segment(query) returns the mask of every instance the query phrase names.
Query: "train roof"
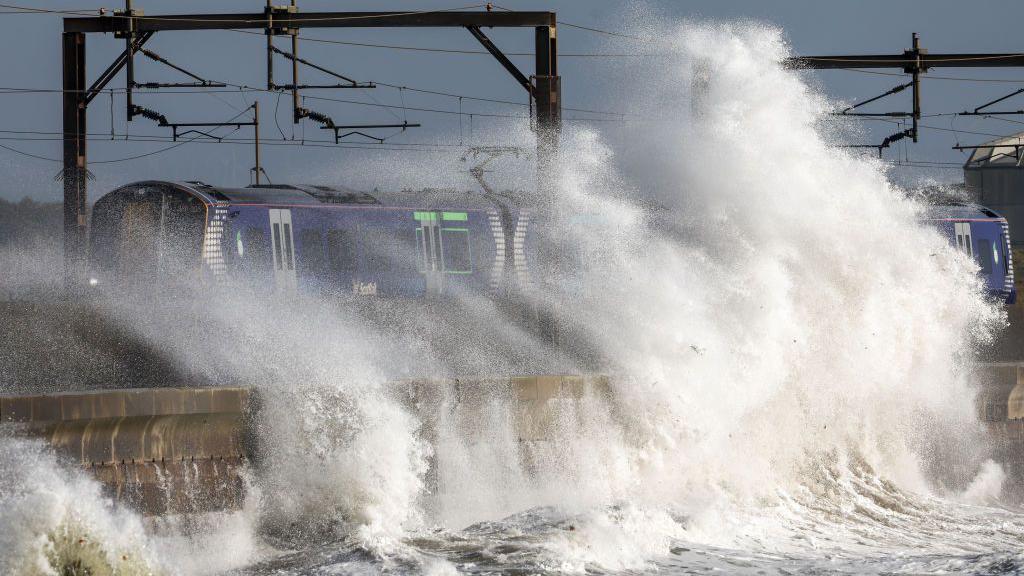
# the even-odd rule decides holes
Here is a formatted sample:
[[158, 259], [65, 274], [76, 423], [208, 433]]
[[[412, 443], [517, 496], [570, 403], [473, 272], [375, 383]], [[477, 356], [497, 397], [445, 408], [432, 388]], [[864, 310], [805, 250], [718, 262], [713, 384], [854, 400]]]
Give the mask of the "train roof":
[[990, 219], [1003, 219], [1003, 217], [990, 209], [980, 205], [972, 203], [967, 203], [949, 202], [951, 203], [935, 204], [930, 206], [926, 209], [925, 214], [927, 219], [943, 220], [953, 220], [960, 219], [967, 220]]
[[380, 204], [379, 200], [370, 194], [343, 187], [311, 185], [258, 185], [241, 188], [218, 187], [196, 181], [190, 181], [177, 184], [200, 194], [215, 202], [226, 202], [244, 204], [276, 204], [299, 205], [342, 204]]
[[494, 208], [495, 203], [480, 192], [430, 188], [418, 190], [380, 191], [365, 192], [342, 186], [275, 184], [259, 185], [242, 188], [219, 187], [196, 181], [165, 183], [186, 188], [212, 203], [223, 202], [238, 204], [305, 205], [315, 206], [329, 204], [404, 206], [424, 208], [447, 207], [456, 202], [461, 207], [487, 209]]

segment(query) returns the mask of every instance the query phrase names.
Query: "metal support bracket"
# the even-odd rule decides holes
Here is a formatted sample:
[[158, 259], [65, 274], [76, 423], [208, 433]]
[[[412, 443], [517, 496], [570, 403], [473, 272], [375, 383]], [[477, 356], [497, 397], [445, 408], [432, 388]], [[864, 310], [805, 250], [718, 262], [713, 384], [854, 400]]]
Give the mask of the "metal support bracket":
[[373, 82], [366, 82], [362, 83], [298, 57], [292, 53], [280, 49], [274, 46], [270, 46], [270, 50], [274, 53], [279, 54], [292, 61], [300, 63], [334, 77], [345, 81], [345, 84], [320, 85], [294, 84], [289, 84], [281, 85], [270, 83], [270, 89], [277, 90], [289, 90], [307, 88], [377, 88]]
[[[1013, 148], [1013, 152], [1012, 156], [1019, 161], [1021, 154], [1021, 149], [1024, 148], [1024, 143], [1019, 143], [1015, 144], [1003, 144], [995, 145], [991, 144], [983, 145], [971, 145], [967, 146], [963, 145], [956, 145], [951, 148], [955, 150], [974, 150], [986, 148], [990, 148], [994, 150], [996, 148]], [[1008, 156], [1010, 154], [1002, 153], [992, 155], [987, 159], [990, 160], [1004, 156]]]
[[[129, 52], [126, 48], [97, 79], [89, 88], [85, 96], [85, 104], [88, 105], [103, 89], [126, 64], [129, 56]], [[133, 46], [135, 51], [139, 50], [154, 34], [154, 32], [143, 32], [136, 37]]]
[[914, 85], [914, 82], [909, 82], [895, 87], [877, 96], [868, 99], [848, 107], [833, 114], [848, 116], [880, 116], [903, 117], [908, 117], [913, 115], [913, 113], [899, 112], [875, 113], [856, 113], [850, 111], [865, 105], [876, 101], [891, 95], [896, 94]]
[[533, 98], [534, 87], [527, 76], [523, 74], [477, 26], [466, 26], [467, 29], [489, 53], [497, 59], [498, 61]]
[[[330, 125], [325, 125], [320, 128], [325, 129], [333, 130], [336, 144], [346, 137], [356, 135], [361, 136], [379, 143], [383, 143], [386, 139], [373, 136], [359, 130], [362, 129], [401, 128], [403, 132], [407, 128], [422, 126], [420, 124], [404, 122], [400, 124], [376, 124], [354, 125], [345, 125], [341, 126], [335, 125], [331, 121]], [[343, 134], [339, 133], [343, 130], [351, 130]]]
[[[232, 127], [239, 128], [246, 126], [258, 126], [258, 120], [244, 121], [208, 122], [169, 122], [165, 115], [151, 109], [145, 108], [137, 105], [133, 105], [133, 114], [144, 117], [153, 121], [162, 127], [168, 127], [172, 129], [172, 138], [175, 142], [180, 137], [190, 133], [197, 133], [212, 139], [221, 140], [221, 138], [212, 135], [208, 133], [197, 129], [198, 128]], [[179, 128], [188, 128], [191, 129], [184, 132], [179, 132]], [[255, 104], [249, 108], [255, 110]]]
[[880, 158], [882, 154], [882, 150], [889, 147], [893, 143], [908, 137], [913, 138], [916, 130], [912, 128], [898, 132], [886, 137], [881, 144], [866, 144], [844, 145], [839, 147], [846, 148], [868, 148], [877, 149]]
[[133, 82], [134, 87], [154, 88], [175, 87], [226, 87], [226, 84], [205, 79], [171, 62], [151, 51], [140, 47], [138, 51], [152, 60], [165, 65], [186, 75], [196, 80], [198, 82], [190, 83], [163, 83], [153, 82], [141, 83]]
[[983, 111], [983, 109], [995, 104], [1006, 100], [1017, 95], [1024, 93], [1024, 89], [1019, 89], [1019, 90], [976, 107], [971, 113], [966, 111], [958, 114], [964, 116], [974, 116], [979, 115], [983, 116], [992, 115], [1013, 115], [1024, 114], [1024, 110], [1010, 111]]

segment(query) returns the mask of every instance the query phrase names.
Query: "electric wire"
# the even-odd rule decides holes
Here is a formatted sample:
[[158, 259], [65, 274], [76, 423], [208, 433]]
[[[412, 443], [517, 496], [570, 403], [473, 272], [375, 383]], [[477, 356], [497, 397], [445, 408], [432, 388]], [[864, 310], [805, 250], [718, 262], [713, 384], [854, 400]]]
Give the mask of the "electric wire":
[[[45, 10], [23, 8], [19, 9], [0, 10], [0, 15], [17, 14], [27, 15], [38, 14], [57, 14], [78, 15], [84, 13], [88, 13], [90, 9], [77, 9], [55, 10]], [[93, 12], [97, 12], [94, 9]]]
[[[223, 90], [211, 89], [207, 90], [166, 88], [159, 91], [148, 91], [144, 88], [135, 89], [134, 93], [145, 93], [153, 95], [196, 94], [213, 94], [247, 92], [256, 92], [277, 94], [281, 91], [226, 82], [221, 82], [233, 88], [229, 90]], [[529, 107], [528, 103], [458, 94], [417, 88], [401, 85], [382, 82], [373, 82], [381, 86], [420, 93], [449, 97], [455, 99], [461, 98], [467, 100], [524, 107]], [[62, 93], [66, 90], [54, 88], [34, 88], [0, 87], [0, 95], [7, 94], [29, 94]], [[588, 109], [573, 107], [562, 107], [564, 111], [620, 117], [629, 117], [634, 115], [621, 112]], [[123, 88], [106, 88], [98, 93], [122, 93], [127, 91]], [[365, 105], [387, 107], [387, 105], [361, 102]], [[471, 113], [466, 112], [462, 115], [476, 114], [485, 116], [488, 114], [475, 112]], [[457, 111], [441, 111], [445, 113], [457, 114]], [[422, 111], [438, 111], [434, 110], [418, 110]]]
[[[604, 35], [642, 41], [649, 42], [655, 42], [656, 38], [643, 37], [605, 30], [567, 22], [557, 19], [556, 24]], [[506, 12], [514, 12], [514, 10], [496, 4], [492, 4], [493, 7]]]
[[[12, 136], [0, 136], [4, 140], [27, 141], [63, 141], [62, 133], [54, 131], [0, 130], [0, 134], [6, 134]], [[163, 142], [174, 142], [173, 137], [169, 135], [119, 133], [115, 135], [115, 141]], [[393, 142], [388, 146], [460, 148], [465, 147], [456, 143], [434, 142]], [[87, 133], [88, 141], [105, 142], [110, 142], [110, 135], [106, 133]], [[225, 141], [241, 143], [254, 143], [254, 138], [232, 138], [225, 136], [218, 137], [214, 136], [214, 141]], [[260, 142], [300, 142], [289, 138], [273, 138], [261, 137]], [[333, 139], [307, 139], [302, 142], [333, 144]]]
[[[192, 138], [161, 149], [133, 156], [115, 159], [92, 161], [91, 164], [108, 164], [134, 160], [143, 158], [163, 153], [196, 141], [204, 136], [201, 132]], [[243, 110], [224, 123], [227, 124], [237, 119], [249, 110]], [[236, 126], [228, 135], [232, 134], [241, 128]], [[211, 132], [215, 131], [219, 127], [215, 127]]]
[[[985, 78], [956, 77], [944, 76], [936, 76], [926, 72], [919, 77], [923, 80], [934, 80], [953, 81], [983, 83], [1005, 83], [1020, 84], [1024, 83], [1024, 79], [1007, 79]], [[886, 72], [856, 68], [837, 68], [832, 70], [836, 70], [853, 72], [865, 74], [888, 76], [905, 77], [907, 73], [891, 72]]]
[[996, 120], [1016, 124], [1024, 124], [1024, 122], [1017, 120], [1015, 120], [1008, 118], [997, 116], [983, 116], [983, 118], [991, 120]]
[[[305, 36], [299, 36], [299, 41], [318, 43], [370, 48], [387, 49], [405, 51], [482, 56], [492, 56], [487, 50], [445, 48], [427, 47], [359, 42], [338, 40]], [[671, 54], [619, 53], [558, 53], [559, 58], [620, 58], [637, 57], [666, 56]], [[228, 29], [233, 32], [265, 37], [264, 33], [250, 30], [234, 29]], [[503, 52], [506, 56], [529, 57], [535, 56], [534, 52]]]
[[[457, 148], [463, 147], [456, 144], [439, 143], [435, 144], [410, 145], [392, 144], [385, 145], [341, 143], [336, 144], [332, 141], [322, 140], [307, 141], [268, 139], [260, 138], [261, 145], [272, 146], [285, 146], [319, 148], [349, 149], [394, 152], [423, 152], [439, 154], [449, 154], [448, 147]], [[153, 151], [129, 157], [106, 160], [91, 161], [90, 164], [107, 164], [134, 160], [163, 153], [187, 144], [217, 144], [250, 146], [254, 144], [254, 139], [210, 139], [197, 136], [195, 138]], [[60, 164], [61, 160], [30, 153], [0, 143], [0, 148], [28, 157]], [[57, 138], [20, 138], [0, 137], [0, 140], [39, 141], [61, 141]], [[167, 141], [130, 137], [126, 140], [144, 142]], [[102, 142], [110, 140], [98, 138], [89, 140]]]
[[51, 158], [33, 154], [15, 148], [0, 144], [0, 148], [2, 148], [11, 152], [28, 157], [46, 161], [57, 162], [61, 162], [61, 160]]

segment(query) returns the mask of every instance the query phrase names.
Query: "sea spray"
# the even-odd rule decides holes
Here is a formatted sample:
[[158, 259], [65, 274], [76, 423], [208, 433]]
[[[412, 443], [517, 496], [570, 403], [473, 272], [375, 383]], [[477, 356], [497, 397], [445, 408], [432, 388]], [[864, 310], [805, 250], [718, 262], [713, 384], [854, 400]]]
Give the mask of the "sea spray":
[[418, 434], [419, 422], [385, 390], [386, 374], [393, 374], [404, 362], [378, 333], [367, 327], [352, 309], [300, 296], [291, 301], [261, 297], [243, 287], [211, 291], [219, 303], [214, 309], [189, 297], [194, 287], [180, 285], [166, 291], [161, 310], [155, 314], [143, 301], [112, 302], [107, 311], [144, 340], [160, 343], [163, 352], [189, 365], [205, 380], [218, 377], [222, 382], [251, 386], [259, 399], [259, 414], [253, 425], [257, 454], [252, 477], [259, 490], [260, 527], [287, 546], [352, 536], [368, 549], [383, 555], [396, 546], [407, 528], [418, 526], [422, 516], [416, 503], [422, 492], [430, 448]]
[[64, 467], [38, 442], [0, 436], [0, 569], [0, 573], [16, 576], [62, 576], [68, 574], [87, 574], [95, 576], [144, 576], [167, 573], [155, 555], [140, 518], [132, 512], [116, 507], [112, 501], [101, 493], [100, 485], [80, 471]]
[[[630, 500], [659, 502], [693, 517], [690, 534], [718, 534], [710, 541], [729, 546], [735, 536], [718, 530], [739, 507], [765, 507], [782, 492], [819, 481], [806, 475], [806, 463], [848, 454], [836, 462], [863, 461], [870, 473], [905, 490], [928, 492], [934, 486], [926, 474], [929, 460], [941, 461], [947, 448], [964, 437], [979, 438], [967, 377], [972, 354], [1002, 325], [1004, 313], [985, 297], [973, 263], [921, 221], [922, 207], [885, 179], [882, 164], [835, 147], [822, 121], [830, 106], [794, 73], [777, 65], [789, 53], [779, 31], [759, 25], [688, 25], [663, 35], [679, 58], [650, 72], [642, 100], [654, 102], [663, 120], [617, 136], [623, 151], [653, 140], [657, 147], [643, 147], [645, 168], [656, 164], [664, 172], [661, 189], [622, 191], [629, 158], [615, 162], [615, 151], [585, 129], [563, 138], [560, 210], [573, 241], [598, 259], [567, 273], [581, 278], [587, 292], [561, 294], [565, 319], [600, 349], [613, 373], [637, 477]], [[712, 72], [699, 84], [704, 104], [694, 119], [689, 112], [690, 74], [695, 65]], [[592, 226], [571, 226], [578, 214], [588, 214]]]
[[[873, 565], [882, 569], [962, 569], [957, 555], [1016, 549], [1024, 532], [1020, 518], [1008, 512], [964, 506], [929, 493], [953, 443], [969, 437], [979, 453], [962, 499], [978, 503], [995, 496], [1002, 471], [986, 463], [971, 405], [970, 360], [1003, 320], [998, 305], [985, 300], [974, 264], [921, 222], [922, 206], [884, 178], [885, 165], [835, 147], [827, 100], [778, 62], [789, 53], [780, 31], [757, 24], [687, 25], [659, 31], [665, 55], [632, 67], [636, 121], [604, 133], [566, 125], [555, 189], [566, 266], [534, 300], [550, 304], [582, 349], [599, 351], [600, 368], [609, 373], [613, 391], [559, 407], [555, 437], [546, 442], [521, 443], [513, 424], [514, 398], [499, 392], [470, 417], [455, 395], [440, 399], [435, 433], [384, 384], [397, 377], [449, 377], [471, 369], [506, 374], [545, 366], [508, 359], [562, 357], [485, 302], [468, 295], [447, 308], [383, 302], [376, 314], [363, 313], [361, 303], [326, 304], [304, 296], [262, 299], [247, 291], [171, 286], [158, 307], [121, 300], [109, 304], [107, 313], [189, 372], [216, 381], [254, 386], [262, 400], [254, 481], [260, 488], [259, 528], [283, 548], [296, 548], [309, 573], [356, 564], [451, 568], [438, 554], [469, 569], [579, 572], [674, 566], [681, 570], [773, 566], [793, 570]], [[950, 560], [896, 558], [909, 549], [949, 555]], [[693, 69], [702, 70], [700, 107], [692, 116]], [[415, 189], [418, 165], [403, 175]], [[503, 354], [512, 342], [518, 356]]]

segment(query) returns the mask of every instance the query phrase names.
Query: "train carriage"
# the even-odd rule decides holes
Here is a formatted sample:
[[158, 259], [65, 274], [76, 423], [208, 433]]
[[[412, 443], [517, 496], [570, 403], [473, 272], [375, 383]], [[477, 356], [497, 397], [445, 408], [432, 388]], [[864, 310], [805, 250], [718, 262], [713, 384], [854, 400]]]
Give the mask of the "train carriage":
[[270, 185], [235, 189], [214, 187], [196, 182], [179, 183], [148, 181], [126, 185], [102, 197], [94, 207], [91, 243], [92, 283], [126, 283], [157, 279], [205, 282], [241, 281], [266, 290], [414, 298], [467, 291], [492, 293], [525, 268], [525, 213], [498, 200], [467, 193], [437, 190], [373, 195], [337, 187]]

